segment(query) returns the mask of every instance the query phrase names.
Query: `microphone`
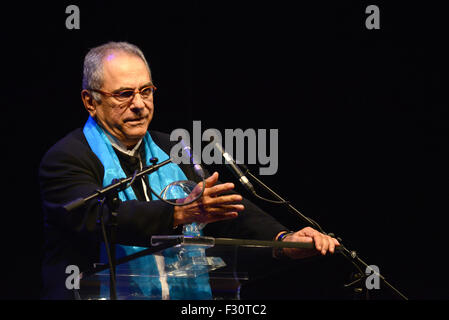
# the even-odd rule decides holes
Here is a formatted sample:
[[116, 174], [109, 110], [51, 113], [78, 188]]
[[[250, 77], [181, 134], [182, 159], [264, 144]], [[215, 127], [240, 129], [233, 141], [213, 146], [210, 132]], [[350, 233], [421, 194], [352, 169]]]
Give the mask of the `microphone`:
[[247, 190], [254, 194], [256, 193], [254, 188], [250, 181], [248, 179], [240, 169], [234, 160], [231, 155], [224, 151], [221, 145], [217, 142], [215, 144], [216, 149], [220, 152], [225, 160], [225, 163], [228, 168], [240, 182]]
[[197, 175], [203, 179], [205, 178], [204, 170], [202, 168], [199, 161], [197, 161], [197, 159], [192, 150], [191, 147], [185, 144], [184, 140], [180, 140], [179, 143], [181, 144], [182, 148], [183, 156], [186, 156], [189, 160], [193, 167]]

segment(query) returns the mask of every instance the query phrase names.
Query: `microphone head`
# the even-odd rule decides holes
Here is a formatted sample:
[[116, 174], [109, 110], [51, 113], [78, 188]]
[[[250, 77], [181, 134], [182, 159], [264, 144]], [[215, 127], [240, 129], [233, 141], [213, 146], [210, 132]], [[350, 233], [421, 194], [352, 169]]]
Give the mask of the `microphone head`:
[[198, 158], [193, 152], [190, 146], [185, 143], [184, 140], [180, 140], [179, 144], [180, 142], [182, 149], [182, 155], [183, 159], [185, 159], [188, 161], [182, 161], [182, 163], [189, 163], [193, 165], [194, 170], [197, 175], [203, 179], [205, 178], [205, 174], [203, 169], [200, 163], [201, 162], [197, 160]]
[[224, 149], [219, 142], [216, 142], [214, 145], [216, 149], [220, 152], [222, 156], [225, 160], [225, 164], [235, 164], [235, 162], [231, 155], [227, 152]]
[[218, 151], [222, 154], [226, 153], [225, 152], [223, 148], [219, 142], [215, 142], [214, 145], [214, 147], [218, 149]]
[[231, 155], [224, 150], [220, 143], [216, 142], [214, 146], [215, 146], [225, 160], [225, 164], [226, 166], [245, 188], [252, 193], [255, 193], [255, 189], [251, 183], [245, 175], [248, 170], [245, 166], [245, 173], [243, 173]]

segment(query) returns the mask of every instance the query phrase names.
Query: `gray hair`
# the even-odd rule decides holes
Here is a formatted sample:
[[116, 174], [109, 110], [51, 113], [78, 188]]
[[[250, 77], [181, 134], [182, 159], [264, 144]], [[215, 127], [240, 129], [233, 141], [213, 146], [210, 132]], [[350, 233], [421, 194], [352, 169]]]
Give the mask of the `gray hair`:
[[[151, 71], [143, 53], [137, 46], [126, 42], [108, 42], [108, 43], [92, 48], [86, 55], [84, 61], [83, 72], [82, 89], [88, 90], [91, 89], [101, 89], [104, 80], [103, 77], [103, 62], [105, 57], [112, 52], [122, 52], [137, 56], [137, 57], [141, 58], [147, 67], [151, 77]], [[92, 96], [97, 102], [100, 101], [100, 96], [97, 92], [92, 92]]]

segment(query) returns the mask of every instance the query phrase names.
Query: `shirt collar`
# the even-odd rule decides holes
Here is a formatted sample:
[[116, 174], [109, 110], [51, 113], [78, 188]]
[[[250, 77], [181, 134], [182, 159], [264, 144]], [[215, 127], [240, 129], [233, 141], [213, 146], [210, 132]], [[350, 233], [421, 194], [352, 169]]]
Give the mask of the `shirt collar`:
[[139, 140], [137, 144], [131, 149], [129, 149], [115, 137], [112, 135], [106, 130], [104, 130], [112, 146], [121, 152], [128, 155], [129, 156], [139, 157], [139, 148], [142, 142], [143, 138]]

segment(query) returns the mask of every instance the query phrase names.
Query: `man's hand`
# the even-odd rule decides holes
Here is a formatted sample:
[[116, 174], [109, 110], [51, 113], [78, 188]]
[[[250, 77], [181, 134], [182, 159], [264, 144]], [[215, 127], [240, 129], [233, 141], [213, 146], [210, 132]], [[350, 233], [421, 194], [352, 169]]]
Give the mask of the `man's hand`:
[[[222, 193], [228, 192], [234, 189], [234, 183], [227, 183], [215, 185], [218, 180], [218, 174], [216, 171], [214, 174], [205, 180], [205, 189], [201, 198], [191, 204], [184, 206], [174, 206], [174, 226], [195, 222], [204, 223], [208, 223], [235, 218], [238, 216], [238, 212], [244, 210], [244, 205], [237, 203], [242, 200], [242, 196], [236, 194], [226, 195], [222, 195]], [[191, 201], [201, 190], [203, 184], [200, 182], [188, 197], [177, 201], [179, 203]]]
[[310, 227], [305, 228], [300, 230], [285, 237], [282, 241], [295, 242], [306, 242], [310, 243], [314, 242], [316, 248], [312, 249], [283, 248], [285, 254], [291, 258], [295, 259], [304, 258], [320, 254], [325, 255], [329, 251], [332, 255], [335, 251], [335, 247], [340, 245], [336, 239], [321, 233], [314, 229]]

